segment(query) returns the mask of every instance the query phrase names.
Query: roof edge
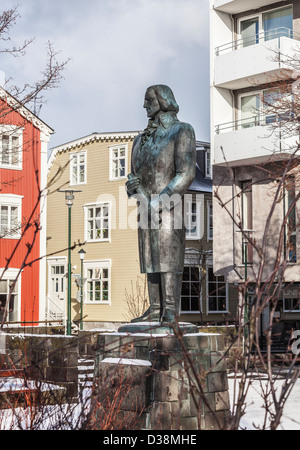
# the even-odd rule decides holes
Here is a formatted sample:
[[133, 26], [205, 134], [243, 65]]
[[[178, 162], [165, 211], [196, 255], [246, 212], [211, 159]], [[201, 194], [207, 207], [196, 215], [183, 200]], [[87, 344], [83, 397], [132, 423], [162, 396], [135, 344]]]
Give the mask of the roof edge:
[[53, 134], [54, 130], [31, 111], [1, 86], [0, 87], [0, 99], [7, 102], [8, 105], [13, 108], [23, 117], [47, 135]]
[[48, 161], [48, 170], [50, 170], [56, 157], [58, 153], [71, 150], [83, 145], [87, 145], [95, 141], [104, 141], [118, 139], [122, 139], [126, 140], [133, 139], [141, 132], [139, 131], [127, 131], [129, 132], [123, 131], [125, 132], [106, 132], [104, 133], [96, 132], [81, 138], [79, 138], [61, 145], [51, 148], [51, 154]]

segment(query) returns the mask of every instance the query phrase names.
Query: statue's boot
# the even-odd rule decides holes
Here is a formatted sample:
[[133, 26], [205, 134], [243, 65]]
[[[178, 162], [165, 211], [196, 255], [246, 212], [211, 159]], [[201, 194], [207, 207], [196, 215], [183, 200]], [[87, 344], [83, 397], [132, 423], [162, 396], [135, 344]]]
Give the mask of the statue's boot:
[[161, 311], [159, 306], [159, 308], [155, 308], [151, 306], [148, 309], [143, 315], [137, 318], [131, 320], [131, 323], [144, 322], [160, 322], [161, 320]]
[[162, 313], [161, 308], [161, 295], [160, 278], [160, 274], [156, 273], [149, 273], [147, 275], [148, 295], [149, 293], [150, 306], [145, 313], [141, 316], [132, 320], [133, 323], [140, 322], [161, 322], [161, 317]]
[[164, 295], [163, 307], [162, 322], [167, 323], [171, 325], [176, 325], [178, 320], [179, 312], [179, 303], [181, 287], [181, 274], [177, 273], [163, 273], [163, 281], [164, 285], [163, 289]]

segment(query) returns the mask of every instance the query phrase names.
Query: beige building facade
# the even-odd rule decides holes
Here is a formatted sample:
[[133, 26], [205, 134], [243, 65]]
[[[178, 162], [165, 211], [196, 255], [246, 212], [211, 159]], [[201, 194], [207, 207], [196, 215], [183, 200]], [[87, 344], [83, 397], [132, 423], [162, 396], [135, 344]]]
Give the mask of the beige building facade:
[[81, 289], [80, 285], [81, 269], [81, 262], [79, 252], [82, 248], [85, 252], [83, 263], [83, 322], [92, 326], [99, 322], [124, 322], [127, 315], [125, 297], [126, 290], [131, 291], [131, 285], [135, 286], [139, 272], [136, 224], [136, 204], [132, 201], [128, 202], [125, 187], [133, 140], [137, 133], [111, 133], [105, 134], [97, 133], [53, 149], [49, 162], [48, 182], [49, 186], [48, 200], [47, 247], [48, 260], [47, 294], [48, 304], [48, 318], [66, 318], [68, 243], [68, 208], [65, 203], [63, 189], [74, 189], [74, 198], [71, 210], [71, 245], [77, 245], [71, 250], [72, 280], [72, 320], [79, 321], [81, 316]]

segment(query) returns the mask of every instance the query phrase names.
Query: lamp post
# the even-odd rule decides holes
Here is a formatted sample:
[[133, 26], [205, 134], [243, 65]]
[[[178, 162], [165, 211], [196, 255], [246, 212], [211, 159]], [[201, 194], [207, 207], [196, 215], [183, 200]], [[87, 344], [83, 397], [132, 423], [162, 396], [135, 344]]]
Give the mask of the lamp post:
[[82, 249], [78, 252], [81, 262], [81, 279], [80, 286], [81, 292], [80, 290], [81, 302], [81, 313], [80, 326], [80, 330], [83, 330], [83, 263], [86, 252]]
[[67, 295], [68, 293], [67, 300], [67, 335], [71, 335], [71, 208], [73, 204], [74, 196], [74, 192], [83, 192], [80, 190], [67, 189], [63, 189], [58, 192], [65, 192], [65, 202], [68, 207], [68, 284], [67, 291], [68, 289]]

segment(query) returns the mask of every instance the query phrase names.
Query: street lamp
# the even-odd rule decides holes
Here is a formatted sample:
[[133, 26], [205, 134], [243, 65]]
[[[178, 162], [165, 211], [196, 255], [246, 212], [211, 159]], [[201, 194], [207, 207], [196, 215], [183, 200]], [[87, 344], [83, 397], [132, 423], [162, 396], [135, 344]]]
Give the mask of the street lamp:
[[74, 192], [82, 192], [81, 190], [67, 189], [62, 189], [57, 192], [65, 192], [65, 202], [68, 207], [68, 285], [67, 314], [67, 335], [71, 335], [71, 208], [73, 204], [74, 196]]
[[81, 315], [80, 326], [80, 330], [83, 330], [83, 263], [86, 252], [85, 253], [84, 249], [80, 249], [78, 253], [81, 261], [81, 276], [80, 289], [81, 289], [80, 293], [81, 299]]

